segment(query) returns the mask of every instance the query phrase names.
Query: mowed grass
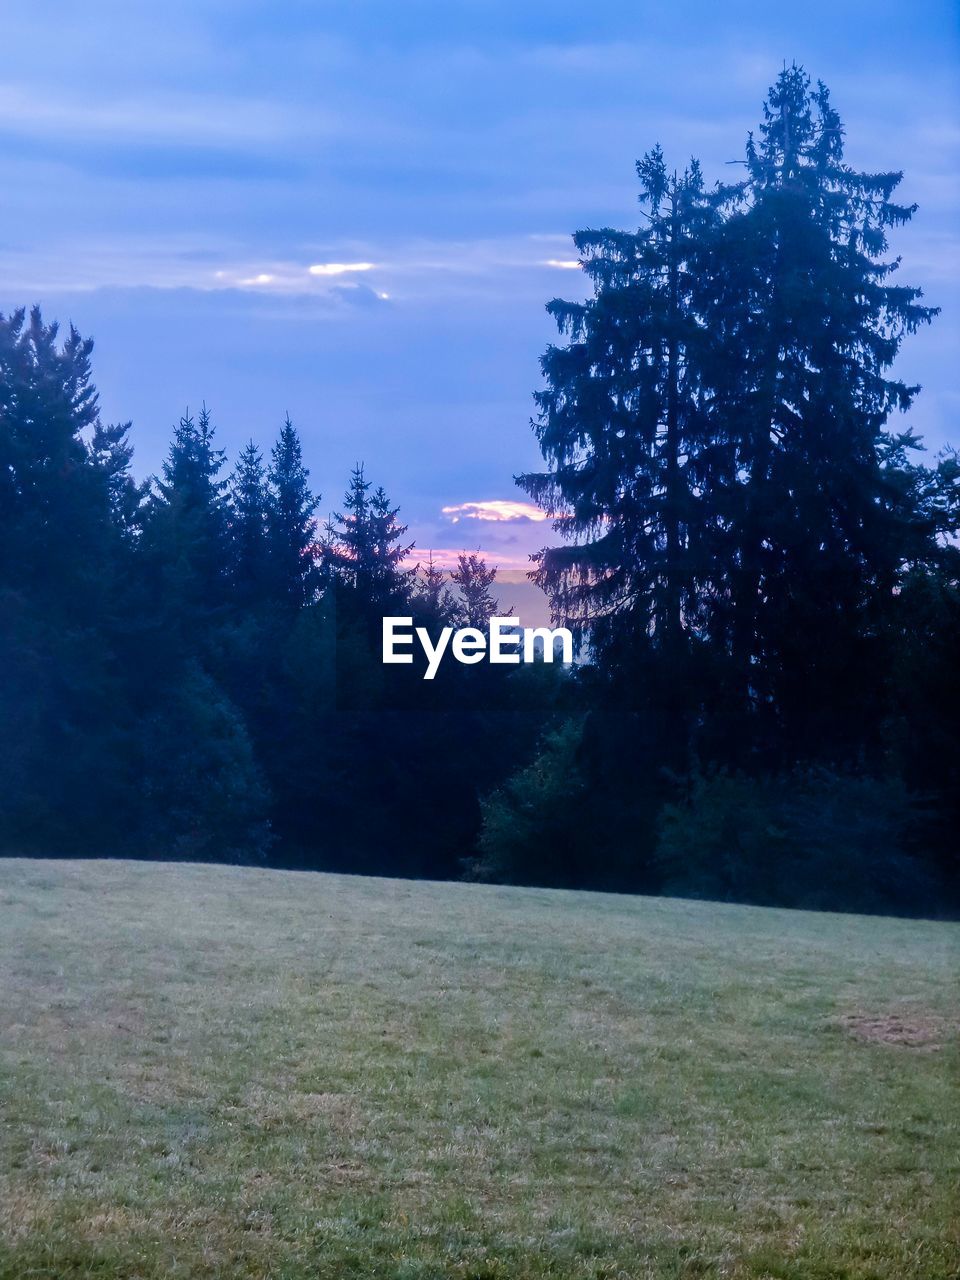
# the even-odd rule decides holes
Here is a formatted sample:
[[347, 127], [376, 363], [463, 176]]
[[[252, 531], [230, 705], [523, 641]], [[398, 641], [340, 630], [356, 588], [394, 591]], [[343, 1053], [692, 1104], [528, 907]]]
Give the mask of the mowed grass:
[[957, 1086], [960, 929], [950, 924], [781, 911], [616, 896], [177, 865], [0, 860], [0, 1088], [3, 1126], [0, 1165], [0, 1277], [393, 1277], [716, 1277], [954, 1279], [959, 1265], [960, 1109]]

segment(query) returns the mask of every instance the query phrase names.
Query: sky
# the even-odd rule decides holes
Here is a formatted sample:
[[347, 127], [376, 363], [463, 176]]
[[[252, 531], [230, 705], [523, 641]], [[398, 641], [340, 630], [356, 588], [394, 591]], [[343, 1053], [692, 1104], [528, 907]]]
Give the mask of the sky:
[[251, 437], [268, 450], [286, 411], [298, 426], [323, 514], [336, 509], [355, 461], [397, 501], [420, 550], [450, 558], [458, 549], [482, 549], [515, 581], [551, 531], [512, 480], [540, 462], [530, 423], [542, 352], [555, 333], [543, 307], [550, 298], [584, 295], [569, 235], [579, 227], [637, 225], [635, 159], [658, 142], [677, 167], [696, 154], [710, 179], [728, 178], [782, 63], [796, 61], [828, 84], [847, 129], [847, 158], [860, 168], [905, 170], [901, 196], [921, 209], [898, 243], [904, 282], [919, 284], [943, 315], [904, 347], [898, 372], [925, 387], [909, 419], [933, 451], [960, 436], [960, 11], [952, 0], [862, 4], [822, 0], [786, 5], [538, 0], [273, 0], [164, 0], [163, 5], [45, 0], [43, 5], [4, 5], [0, 57], [0, 312], [30, 303], [95, 339], [94, 372], [106, 421], [132, 420], [137, 474], [158, 471], [176, 419], [206, 402], [230, 459]]

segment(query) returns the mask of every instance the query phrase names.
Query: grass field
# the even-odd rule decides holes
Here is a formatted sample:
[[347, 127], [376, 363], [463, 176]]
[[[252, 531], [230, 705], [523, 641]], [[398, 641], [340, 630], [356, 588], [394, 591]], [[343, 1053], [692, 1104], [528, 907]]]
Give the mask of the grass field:
[[393, 1277], [742, 1277], [954, 1280], [960, 1260], [960, 1094], [958, 1090], [959, 926], [599, 895], [192, 866], [0, 860], [0, 1103], [0, 1277]]

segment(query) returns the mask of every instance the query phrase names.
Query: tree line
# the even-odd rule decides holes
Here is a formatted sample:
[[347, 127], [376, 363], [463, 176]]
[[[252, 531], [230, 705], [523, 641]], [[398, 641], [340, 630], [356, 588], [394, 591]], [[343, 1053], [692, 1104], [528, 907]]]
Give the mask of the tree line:
[[5, 851], [218, 859], [438, 877], [458, 876], [860, 909], [937, 910], [957, 900], [960, 763], [958, 459], [949, 449], [928, 465], [911, 430], [890, 425], [919, 392], [891, 371], [902, 341], [935, 319], [918, 289], [899, 283], [887, 241], [915, 212], [893, 199], [901, 174], [857, 172], [844, 161], [844, 128], [825, 88], [794, 66], [778, 76], [736, 182], [707, 186], [697, 162], [674, 172], [658, 147], [639, 161], [640, 228], [583, 230], [574, 239], [593, 292], [586, 301], [549, 303], [561, 339], [546, 351], [534, 425], [546, 467], [517, 481], [552, 517], [559, 542], [538, 554], [531, 572], [583, 646], [574, 669], [448, 665], [429, 683], [418, 669], [380, 663], [381, 617], [406, 614], [433, 634], [450, 624], [482, 626], [496, 609], [495, 570], [464, 554], [452, 579], [416, 559], [398, 510], [358, 465], [339, 511], [322, 524], [295, 427], [287, 417], [267, 455], [252, 441], [229, 469], [206, 409], [178, 423], [160, 477], [135, 480], [128, 426], [100, 423], [88, 341], [22, 311], [0, 318], [0, 774], [0, 847]]
[[91, 344], [72, 329], [64, 342], [36, 309], [0, 319], [0, 525], [0, 645], [3, 650], [0, 845], [6, 853], [76, 853], [258, 862], [438, 876], [456, 875], [479, 826], [478, 789], [493, 784], [501, 761], [535, 740], [519, 699], [501, 692], [499, 674], [458, 667], [425, 686], [419, 669], [385, 668], [380, 661], [381, 618], [407, 614], [435, 635], [446, 625], [478, 625], [496, 609], [493, 570], [476, 554], [463, 554], [451, 578], [432, 565], [413, 566], [398, 510], [358, 465], [350, 478], [341, 511], [321, 526], [298, 432], [288, 416], [267, 456], [251, 441], [229, 471], [207, 408], [177, 424], [160, 476], [142, 484], [133, 477], [129, 425], [105, 426], [99, 420], [90, 366]]

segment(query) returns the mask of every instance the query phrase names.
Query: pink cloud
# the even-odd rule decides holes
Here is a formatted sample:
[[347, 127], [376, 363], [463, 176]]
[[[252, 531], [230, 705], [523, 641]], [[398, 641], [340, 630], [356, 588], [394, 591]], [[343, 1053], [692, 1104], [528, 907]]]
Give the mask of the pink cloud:
[[[458, 558], [464, 549], [437, 548], [431, 549], [416, 547], [407, 558], [407, 566], [412, 567], [417, 564], [426, 569], [432, 559], [434, 566], [445, 571], [451, 571], [457, 567]], [[528, 554], [506, 554], [498, 549], [487, 549], [472, 547], [466, 553], [480, 554], [489, 564], [503, 570], [525, 574], [531, 566]]]
[[465, 519], [471, 519], [488, 522], [541, 522], [548, 519], [547, 514], [534, 504], [515, 500], [486, 500], [477, 502], [469, 502], [442, 507], [442, 514], [455, 523]]

